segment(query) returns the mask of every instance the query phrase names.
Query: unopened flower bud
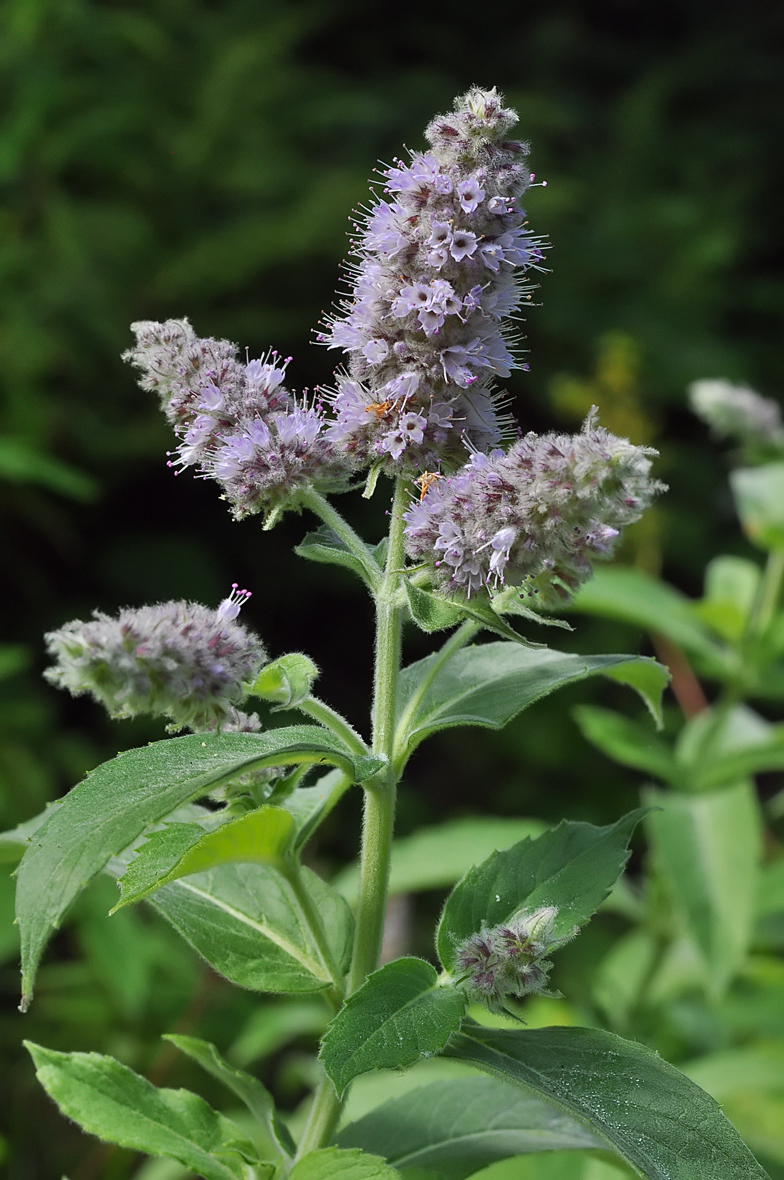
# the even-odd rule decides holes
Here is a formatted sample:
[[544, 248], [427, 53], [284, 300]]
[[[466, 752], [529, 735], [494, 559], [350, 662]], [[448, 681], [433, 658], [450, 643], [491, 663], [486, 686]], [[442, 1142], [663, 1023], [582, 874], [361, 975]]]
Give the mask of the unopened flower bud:
[[735, 437], [744, 444], [770, 445], [784, 448], [784, 430], [780, 407], [774, 400], [763, 397], [748, 387], [734, 385], [727, 380], [698, 380], [689, 386], [689, 398], [692, 411], [707, 424], [718, 437]]

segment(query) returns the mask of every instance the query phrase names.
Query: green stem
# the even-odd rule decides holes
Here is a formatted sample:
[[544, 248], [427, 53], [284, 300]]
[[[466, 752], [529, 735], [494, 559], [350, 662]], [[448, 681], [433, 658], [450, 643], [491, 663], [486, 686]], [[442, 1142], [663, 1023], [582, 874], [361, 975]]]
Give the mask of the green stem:
[[314, 718], [331, 731], [339, 738], [355, 753], [361, 756], [367, 755], [369, 751], [367, 745], [361, 737], [345, 719], [339, 713], [324, 702], [312, 696], [308, 696], [299, 701], [295, 707], [299, 710]]
[[343, 975], [335, 959], [324, 929], [322, 921], [309, 893], [302, 880], [300, 867], [296, 861], [288, 860], [280, 867], [290, 886], [309, 929], [313, 936], [319, 956], [331, 978], [338, 1003], [342, 1002], [344, 992]]
[[328, 1144], [341, 1113], [342, 1105], [329, 1078], [323, 1075], [315, 1091], [306, 1126], [296, 1152], [295, 1163], [307, 1154]]
[[313, 489], [309, 489], [301, 498], [301, 502], [318, 516], [339, 538], [360, 564], [367, 584], [374, 594], [378, 593], [382, 584], [382, 574], [368, 547], [362, 539], [328, 500]]
[[784, 550], [777, 549], [770, 552], [760, 583], [758, 591], [747, 627], [747, 636], [758, 637], [764, 634], [771, 622], [778, 604], [784, 579]]
[[412, 695], [397, 725], [394, 746], [395, 771], [399, 779], [408, 756], [407, 743], [407, 730], [416, 711], [439, 672], [453, 655], [472, 639], [481, 628], [481, 624], [468, 620], [459, 627], [434, 656], [432, 664]]
[[405, 559], [403, 514], [406, 495], [406, 483], [398, 479], [392, 506], [387, 557], [383, 580], [376, 598], [376, 636], [373, 711], [373, 753], [386, 756], [389, 764], [366, 786], [360, 866], [360, 883], [354, 951], [348, 986], [350, 993], [360, 986], [378, 964], [383, 932], [395, 812], [397, 778], [394, 762], [395, 709], [400, 660], [403, 609], [395, 602]]

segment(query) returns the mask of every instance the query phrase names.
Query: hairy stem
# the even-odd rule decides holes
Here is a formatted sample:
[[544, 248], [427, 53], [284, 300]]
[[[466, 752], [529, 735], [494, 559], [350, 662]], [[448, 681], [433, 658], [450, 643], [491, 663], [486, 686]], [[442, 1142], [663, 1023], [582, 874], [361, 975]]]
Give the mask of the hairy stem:
[[309, 489], [302, 497], [302, 503], [323, 521], [338, 537], [357, 560], [362, 568], [366, 583], [374, 595], [378, 593], [382, 584], [382, 573], [368, 547], [362, 539], [328, 500], [313, 489]]
[[324, 702], [312, 696], [307, 696], [297, 703], [296, 708], [318, 721], [344, 742], [346, 746], [359, 755], [367, 755], [368, 747], [361, 737], [345, 719], [339, 713]]

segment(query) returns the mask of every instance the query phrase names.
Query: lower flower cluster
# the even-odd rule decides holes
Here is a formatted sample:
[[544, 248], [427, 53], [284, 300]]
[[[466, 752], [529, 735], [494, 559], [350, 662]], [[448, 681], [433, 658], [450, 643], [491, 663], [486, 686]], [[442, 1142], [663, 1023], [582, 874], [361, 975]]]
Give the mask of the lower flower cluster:
[[460, 944], [455, 955], [456, 980], [467, 992], [470, 998], [484, 1001], [493, 1012], [501, 1010], [507, 997], [519, 999], [529, 994], [547, 994], [548, 975], [553, 965], [546, 956], [569, 939], [553, 939], [553, 932], [558, 910], [552, 905], [529, 911], [524, 911], [505, 924], [483, 928]]
[[115, 717], [132, 717], [143, 713], [170, 718], [172, 729], [188, 728], [196, 732], [220, 731], [256, 731], [261, 727], [257, 716], [238, 711], [267, 658], [261, 639], [234, 620], [248, 592], [232, 593], [216, 611], [195, 603], [177, 601], [121, 611], [116, 619], [96, 611], [90, 621], [75, 620], [46, 635], [47, 647], [57, 663], [44, 674], [50, 682], [76, 695], [89, 694]]
[[593, 410], [578, 435], [525, 435], [506, 452], [475, 453], [456, 475], [419, 481], [425, 494], [406, 511], [406, 546], [409, 557], [429, 567], [435, 584], [448, 593], [476, 594], [480, 590], [493, 590], [506, 583], [520, 585], [548, 605], [567, 597], [592, 575], [591, 559], [609, 556], [621, 529], [636, 520], [663, 486], [650, 477], [651, 458], [655, 452], [613, 435], [598, 425]]

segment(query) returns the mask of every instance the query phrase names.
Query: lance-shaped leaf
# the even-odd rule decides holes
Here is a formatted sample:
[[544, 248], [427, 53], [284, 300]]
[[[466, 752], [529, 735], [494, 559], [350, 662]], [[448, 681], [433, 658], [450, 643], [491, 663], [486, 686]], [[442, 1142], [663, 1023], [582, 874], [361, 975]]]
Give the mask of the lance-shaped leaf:
[[558, 1027], [518, 1031], [490, 1029], [471, 1024], [453, 1037], [444, 1054], [472, 1063], [496, 1077], [520, 1085], [525, 1091], [542, 1097], [586, 1125], [640, 1175], [652, 1180], [768, 1180], [767, 1175], [723, 1114], [716, 1101], [649, 1048], [600, 1029]]
[[554, 939], [568, 937], [575, 928], [591, 917], [606, 896], [625, 865], [629, 855], [628, 843], [634, 828], [645, 812], [638, 809], [611, 826], [603, 827], [566, 821], [535, 839], [525, 839], [506, 850], [493, 853], [485, 862], [469, 870], [447, 899], [437, 932], [437, 950], [446, 970], [453, 970], [455, 948], [484, 925], [494, 926], [508, 921], [521, 910], [549, 906], [558, 907], [552, 935]]
[[121, 899], [111, 912], [129, 904], [137, 902], [165, 884], [180, 878], [202, 872], [226, 863], [255, 863], [275, 865], [282, 862], [291, 846], [295, 831], [295, 821], [290, 812], [282, 808], [267, 805], [236, 818], [207, 833], [197, 824], [171, 823], [160, 831], [151, 834], [120, 880]]
[[174, 1159], [206, 1180], [243, 1180], [247, 1175], [245, 1162], [255, 1164], [259, 1178], [272, 1176], [275, 1165], [260, 1163], [254, 1146], [235, 1124], [216, 1112], [198, 1096], [186, 1090], [159, 1089], [112, 1058], [93, 1053], [60, 1053], [26, 1042], [35, 1064], [38, 1079], [66, 1116], [90, 1133], [106, 1141], [149, 1154]]
[[317, 1150], [303, 1157], [295, 1166], [289, 1175], [289, 1180], [400, 1180], [400, 1174], [381, 1158], [356, 1149], [343, 1150], [335, 1147], [330, 1147]]
[[234, 1093], [245, 1105], [251, 1113], [267, 1131], [273, 1141], [285, 1155], [293, 1156], [296, 1148], [288, 1128], [277, 1117], [273, 1098], [258, 1079], [226, 1062], [212, 1043], [194, 1037], [171, 1034], [164, 1034], [164, 1039], [168, 1040]]
[[359, 1147], [382, 1156], [398, 1170], [421, 1168], [445, 1180], [463, 1180], [496, 1161], [532, 1152], [604, 1148], [606, 1143], [580, 1122], [539, 1098], [523, 1093], [519, 1087], [488, 1077], [464, 1077], [423, 1086], [379, 1106], [342, 1130], [337, 1139], [340, 1147]]
[[445, 728], [462, 725], [476, 725], [499, 730], [522, 710], [565, 684], [601, 673], [632, 684], [651, 708], [658, 711], [660, 695], [669, 679], [667, 671], [653, 660], [625, 655], [581, 656], [545, 648], [525, 648], [517, 643], [492, 642], [459, 650], [442, 666], [438, 652], [404, 669], [400, 676], [397, 706], [399, 728], [397, 744], [400, 755], [407, 755], [427, 736]]
[[737, 468], [730, 474], [730, 482], [736, 505], [744, 530], [751, 541], [763, 548], [776, 550], [784, 548], [784, 462], [775, 462], [756, 467]]
[[363, 580], [370, 590], [374, 592], [380, 584], [382, 567], [379, 561], [379, 547], [373, 548], [366, 546], [356, 552], [349, 549], [331, 528], [322, 524], [318, 529], [308, 533], [300, 544], [293, 550], [300, 556], [319, 563], [340, 565], [351, 570]]
[[745, 960], [756, 917], [756, 897], [761, 847], [761, 820], [756, 792], [750, 783], [742, 782], [710, 793], [690, 795], [648, 790], [644, 800], [655, 809], [646, 819], [656, 863], [680, 915], [704, 958], [707, 982], [712, 993], [719, 994]]
[[320, 1057], [326, 1071], [340, 1095], [355, 1076], [382, 1068], [399, 1069], [411, 1065], [421, 1057], [433, 1054], [443, 1048], [451, 1034], [459, 1028], [465, 1009], [465, 996], [450, 986], [438, 987], [436, 970], [424, 960], [408, 957], [390, 962], [372, 974], [348, 999], [329, 1026], [322, 1042]]
[[273, 765], [304, 763], [338, 764], [360, 782], [378, 768], [378, 760], [354, 757], [332, 734], [317, 726], [293, 726], [262, 734], [195, 734], [156, 743], [126, 752], [92, 772], [70, 792], [32, 839], [18, 870], [16, 911], [21, 933], [23, 1009], [30, 1003], [35, 972], [44, 946], [67, 908], [94, 875], [102, 869], [110, 857], [132, 843], [148, 825], [167, 817], [179, 805], [248, 770]]
[[[257, 991], [302, 993], [321, 990], [334, 984], [328, 966], [323, 962], [309, 924], [288, 878], [271, 866], [255, 864], [225, 864], [211, 870], [174, 881], [152, 894], [149, 901], [215, 970], [239, 986]], [[354, 918], [345, 900], [316, 874], [305, 868], [300, 869], [302, 887], [308, 891], [312, 908], [319, 914], [333, 957], [341, 970], [347, 969], [351, 951]]]
[[669, 782], [678, 778], [679, 768], [670, 747], [647, 726], [611, 710], [595, 706], [583, 705], [573, 710], [573, 715], [584, 737], [609, 757], [623, 765], [643, 771]]

